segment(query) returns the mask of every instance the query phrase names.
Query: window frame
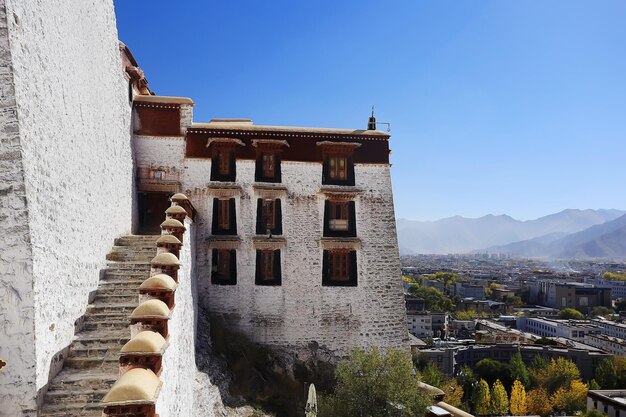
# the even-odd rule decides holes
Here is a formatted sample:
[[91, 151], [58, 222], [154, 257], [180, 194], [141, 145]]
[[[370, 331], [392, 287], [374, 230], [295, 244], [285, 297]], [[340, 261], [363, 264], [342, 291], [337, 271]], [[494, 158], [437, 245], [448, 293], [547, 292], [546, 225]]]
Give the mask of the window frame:
[[256, 262], [255, 285], [260, 286], [282, 286], [281, 260], [281, 249], [256, 249]]
[[283, 145], [269, 144], [259, 144], [256, 152], [255, 175], [255, 182], [282, 183], [280, 148]]
[[235, 198], [222, 199], [214, 198], [213, 200], [212, 229], [211, 233], [214, 235], [237, 235], [236, 203]]
[[[356, 214], [356, 204], [354, 200], [337, 200], [330, 198], [325, 200], [324, 211], [323, 236], [326, 237], [357, 237]], [[338, 220], [347, 220], [346, 228], [339, 228], [333, 224]]]
[[[354, 161], [353, 156], [355, 148], [340, 145], [336, 146], [332, 145], [325, 145], [322, 151], [323, 170], [322, 171], [322, 185], [354, 186], [355, 182]], [[340, 161], [344, 161], [344, 167], [340, 168]], [[339, 174], [340, 172], [344, 175]]]
[[220, 182], [232, 182], [236, 181], [236, 160], [235, 145], [229, 144], [217, 144], [212, 145], [211, 154], [211, 167], [210, 180]]
[[323, 251], [322, 270], [322, 286], [358, 287], [358, 274], [357, 251], [352, 249], [331, 249]]
[[[256, 235], [266, 235], [269, 228], [271, 235], [283, 235], [282, 224], [282, 204], [280, 198], [270, 199], [272, 198], [257, 198], [257, 205]], [[271, 201], [272, 213], [266, 213], [266, 204]], [[267, 222], [264, 220], [271, 216], [271, 227], [268, 227]]]
[[[211, 258], [212, 262], [211, 269], [211, 284], [216, 285], [236, 285], [237, 281], [237, 270], [236, 249], [212, 249], [212, 254]], [[223, 268], [227, 268], [226, 272]]]

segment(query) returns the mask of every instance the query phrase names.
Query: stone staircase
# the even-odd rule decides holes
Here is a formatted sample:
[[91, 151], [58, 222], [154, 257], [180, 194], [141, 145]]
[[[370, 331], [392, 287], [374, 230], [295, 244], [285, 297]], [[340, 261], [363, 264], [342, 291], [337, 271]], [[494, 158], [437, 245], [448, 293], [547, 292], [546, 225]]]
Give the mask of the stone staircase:
[[134, 308], [138, 305], [139, 285], [150, 276], [150, 261], [156, 254], [156, 241], [160, 235], [123, 236], [116, 240], [112, 250], [107, 256], [108, 264], [93, 301], [87, 308], [81, 328], [70, 346], [68, 356], [60, 373], [51, 381], [42, 406], [39, 412], [39, 416], [86, 416], [101, 417], [102, 409], [100, 402], [119, 376], [118, 357], [121, 348], [130, 338], [129, 317]]

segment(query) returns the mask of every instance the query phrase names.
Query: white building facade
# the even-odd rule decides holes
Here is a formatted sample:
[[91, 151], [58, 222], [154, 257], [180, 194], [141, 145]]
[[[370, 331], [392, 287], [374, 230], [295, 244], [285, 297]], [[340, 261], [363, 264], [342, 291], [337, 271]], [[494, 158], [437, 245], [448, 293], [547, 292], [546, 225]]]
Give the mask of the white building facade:
[[191, 123], [193, 103], [189, 99], [148, 96], [135, 102], [134, 139], [137, 157], [140, 218], [145, 226], [150, 227], [151, 208], [166, 200], [168, 193], [183, 191], [196, 207], [198, 229], [196, 238], [199, 300], [228, 329], [243, 333], [256, 342], [271, 346], [306, 346], [312, 342], [342, 354], [356, 347], [378, 346], [408, 348], [408, 337], [395, 224], [390, 174], [388, 134], [374, 130], [300, 128], [277, 126], [257, 126], [245, 119], [222, 119], [204, 123]]

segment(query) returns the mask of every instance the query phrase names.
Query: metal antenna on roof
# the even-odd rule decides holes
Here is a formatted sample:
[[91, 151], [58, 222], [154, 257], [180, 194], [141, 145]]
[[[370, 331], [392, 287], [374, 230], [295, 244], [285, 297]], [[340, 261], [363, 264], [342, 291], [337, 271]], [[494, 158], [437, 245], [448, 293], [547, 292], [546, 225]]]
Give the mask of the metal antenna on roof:
[[372, 110], [371, 115], [369, 118], [367, 130], [376, 130], [376, 120], [374, 114], [374, 105], [372, 105]]
[[386, 122], [377, 122], [375, 117], [374, 114], [374, 105], [372, 105], [372, 110], [371, 115], [369, 118], [367, 130], [376, 130], [376, 125], [378, 124], [382, 124], [387, 125], [387, 132], [391, 131], [390, 123]]

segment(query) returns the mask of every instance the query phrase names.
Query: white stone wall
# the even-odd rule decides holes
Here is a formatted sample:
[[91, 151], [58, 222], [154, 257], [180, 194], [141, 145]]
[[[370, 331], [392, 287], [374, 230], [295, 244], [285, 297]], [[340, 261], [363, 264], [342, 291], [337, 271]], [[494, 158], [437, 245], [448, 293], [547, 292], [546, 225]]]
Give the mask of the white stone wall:
[[157, 413], [162, 417], [193, 416], [193, 410], [196, 372], [195, 355], [196, 310], [195, 299], [195, 289], [194, 274], [195, 254], [194, 227], [192, 222], [188, 219], [184, 222], [187, 230], [184, 234], [183, 241], [184, 245], [180, 253], [181, 268], [179, 272], [179, 284], [175, 294], [175, 307], [171, 318], [168, 324], [169, 334], [169, 345], [163, 357], [163, 369], [160, 379], [164, 382], [157, 401]]
[[159, 137], [138, 135], [134, 135], [135, 160], [138, 166], [162, 166], [182, 170], [184, 166], [184, 158], [185, 142], [183, 137]]
[[369, 345], [407, 347], [407, 328], [395, 227], [391, 185], [388, 165], [359, 165], [355, 167], [356, 187], [364, 190], [356, 199], [357, 233], [363, 247], [357, 252], [358, 270], [358, 287], [322, 287], [322, 249], [319, 242], [323, 228], [324, 195], [320, 194], [322, 164], [282, 161], [282, 181], [288, 190], [282, 201], [284, 238], [288, 241], [281, 255], [282, 285], [278, 287], [254, 286], [255, 254], [251, 238], [255, 235], [256, 200], [258, 196], [253, 188], [255, 161], [237, 161], [237, 184], [243, 188], [236, 200], [238, 234], [242, 242], [237, 252], [237, 286], [219, 286], [210, 284], [210, 252], [208, 241], [211, 225], [213, 194], [206, 189], [210, 171], [210, 160], [185, 160], [186, 169], [183, 178], [183, 189], [197, 208], [198, 281], [200, 301], [205, 303], [212, 313], [221, 314], [234, 328], [244, 332], [260, 343], [271, 345], [305, 345], [312, 341], [344, 353], [356, 346], [364, 347]]
[[0, 358], [8, 364], [0, 372], [0, 416], [10, 416], [12, 413], [34, 408], [36, 364], [34, 344], [34, 297], [32, 285], [32, 257], [21, 151], [21, 147], [11, 60], [6, 51], [9, 51], [8, 26], [7, 18], [14, 19], [10, 12], [7, 17], [5, 1], [0, 0], [0, 50], [4, 52], [0, 56], [0, 212]]
[[[72, 341], [75, 321], [85, 310], [90, 292], [96, 288], [101, 270], [115, 237], [130, 231], [132, 204], [132, 158], [130, 144], [130, 108], [127, 92], [127, 83], [122, 70], [112, 0], [58, 0], [54, 2], [39, 0], [0, 0], [6, 9], [8, 29], [0, 34], [5, 44], [7, 36], [9, 45], [2, 57], [12, 67], [15, 94], [14, 109], [3, 114], [18, 118], [19, 130], [12, 124], [3, 127], [2, 142], [21, 151], [22, 165], [14, 164], [11, 211], [28, 211], [28, 232], [22, 218], [19, 230], [12, 234], [17, 252], [1, 255], [11, 264], [17, 281], [7, 291], [20, 301], [23, 311], [15, 315], [24, 331], [10, 336], [12, 343], [24, 346], [20, 356], [11, 366], [20, 366], [26, 369], [19, 377], [11, 372], [0, 372], [0, 387], [11, 387], [8, 401], [19, 401], [21, 408], [0, 407], [0, 415], [20, 415], [20, 409], [31, 408], [35, 397], [62, 363], [62, 351]], [[10, 331], [16, 318], [8, 315], [4, 328]], [[19, 144], [16, 148], [15, 135], [19, 135]], [[5, 341], [9, 335], [3, 333], [0, 338]], [[18, 184], [20, 174], [23, 178], [23, 185]]]

